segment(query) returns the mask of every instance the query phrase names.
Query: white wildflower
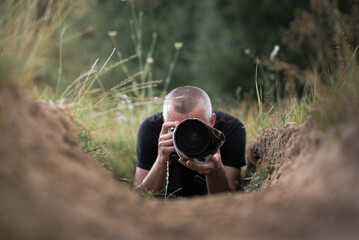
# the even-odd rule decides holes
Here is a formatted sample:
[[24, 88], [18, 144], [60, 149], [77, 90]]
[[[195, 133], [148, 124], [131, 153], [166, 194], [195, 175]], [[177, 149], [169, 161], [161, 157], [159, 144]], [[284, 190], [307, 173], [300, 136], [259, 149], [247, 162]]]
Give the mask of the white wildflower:
[[65, 103], [65, 98], [61, 98], [61, 99], [57, 101], [57, 104], [59, 108], [64, 109], [65, 109], [64, 101]]
[[123, 107], [127, 105], [125, 100], [122, 100], [118, 102], [117, 105], [117, 109], [120, 110], [124, 109], [126, 107]]
[[279, 45], [275, 45], [274, 48], [270, 54], [270, 60], [273, 61], [277, 55], [280, 49]]
[[118, 123], [120, 123], [124, 121], [126, 121], [129, 119], [127, 117], [123, 115], [119, 110], [117, 113], [116, 111], [116, 116], [117, 114], [116, 119]]
[[244, 54], [246, 55], [250, 55], [251, 52], [249, 48], [248, 48], [244, 50]]
[[108, 31], [108, 36], [111, 37], [115, 37], [117, 35], [117, 31]]
[[125, 94], [121, 93], [118, 94], [119, 97], [125, 99], [129, 97]]
[[183, 43], [181, 42], [176, 42], [174, 45], [175, 49], [178, 50], [182, 48], [183, 47]]
[[149, 56], [146, 60], [146, 61], [148, 64], [152, 64], [154, 61], [154, 59], [150, 57]]

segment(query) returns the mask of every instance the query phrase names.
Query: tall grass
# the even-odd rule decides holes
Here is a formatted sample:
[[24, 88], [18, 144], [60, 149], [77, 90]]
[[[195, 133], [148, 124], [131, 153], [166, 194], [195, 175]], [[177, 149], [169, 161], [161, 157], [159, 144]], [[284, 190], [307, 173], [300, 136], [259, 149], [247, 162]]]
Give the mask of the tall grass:
[[[256, 65], [256, 72], [255, 85], [257, 96], [257, 111], [255, 117], [251, 116], [251, 120], [256, 119], [258, 132], [267, 127], [277, 127], [288, 122], [302, 124], [310, 116], [314, 119], [315, 127], [327, 134], [331, 134], [340, 141], [340, 132], [345, 124], [355, 122], [359, 115], [359, 92], [358, 39], [358, 33], [351, 31], [357, 27], [359, 6], [354, 3], [350, 12], [345, 14], [340, 11], [336, 1], [327, 1], [312, 1], [310, 12], [298, 12], [296, 19], [291, 23], [291, 27], [285, 31], [284, 40], [290, 39], [294, 36], [299, 37], [300, 41], [287, 42], [294, 48], [300, 47], [313, 50], [308, 53], [309, 59], [315, 59], [306, 67], [300, 67], [288, 63], [280, 59], [263, 57], [257, 58], [247, 51], [246, 54], [252, 57]], [[270, 176], [267, 166], [263, 166], [254, 173], [250, 173], [248, 178], [249, 184], [244, 187], [246, 191], [257, 190], [267, 185], [265, 183]], [[270, 88], [265, 90], [268, 80], [267, 73], [280, 72], [280, 76], [284, 76], [284, 91], [279, 98], [275, 98], [276, 93], [283, 91], [277, 87], [282, 85], [275, 84]], [[299, 82], [303, 88], [302, 94], [299, 98], [289, 87], [294, 80]], [[266, 90], [275, 101], [267, 102], [263, 96]], [[271, 116], [276, 116], [278, 124], [272, 125]], [[260, 79], [258, 72], [262, 74]]]
[[78, 1], [74, 2], [69, 0], [50, 1], [32, 0], [34, 1], [20, 0], [16, 1], [4, 0], [0, 3], [0, 53], [16, 60], [16, 80], [19, 85], [24, 86], [31, 86], [36, 78], [46, 69], [46, 65], [52, 49], [57, 46], [56, 39], [56, 35], [65, 20], [68, 16], [76, 11], [80, 11], [84, 6], [89, 4], [89, 2], [83, 1]]
[[287, 124], [300, 125], [306, 122], [311, 105], [313, 101], [313, 96], [309, 87], [305, 86], [302, 95], [298, 94], [291, 80], [286, 79], [284, 70], [278, 66], [286, 66], [285, 71], [296, 71], [299, 75], [300, 71], [296, 67], [280, 60], [279, 58], [275, 57], [270, 58], [266, 56], [257, 57], [248, 50], [246, 50], [245, 55], [249, 56], [255, 66], [253, 84], [253, 88], [255, 92], [255, 100], [251, 95], [238, 100], [237, 104], [233, 104], [228, 108], [224, 109], [238, 117], [245, 125], [247, 136], [247, 141], [251, 141], [257, 139], [264, 130], [270, 128], [278, 128]]
[[[154, 87], [161, 82], [160, 80], [134, 84], [134, 82], [140, 81], [143, 72], [138, 72], [121, 81], [109, 89], [103, 89], [100, 76], [113, 69], [137, 58], [136, 55], [126, 58], [114, 63], [110, 66], [106, 66], [116, 49], [114, 49], [103, 65], [97, 67], [98, 59], [96, 59], [89, 71], [79, 77], [69, 86], [65, 90], [58, 101], [65, 107], [73, 118], [79, 129], [79, 139], [87, 153], [91, 156], [96, 159], [106, 168], [113, 171], [120, 178], [132, 178], [136, 159], [135, 154], [135, 149], [137, 129], [141, 121], [145, 118], [145, 114], [150, 114], [158, 103], [162, 102], [161, 98], [148, 97], [144, 98], [136, 97], [136, 91], [146, 88]], [[95, 82], [98, 82], [97, 87], [93, 87]]]
[[[162, 80], [153, 80], [152, 75], [152, 67], [155, 63], [154, 54], [157, 34], [153, 34], [152, 43], [147, 53], [142, 44], [142, 13], [137, 13], [131, 0], [132, 17], [130, 24], [132, 32], [131, 37], [134, 44], [135, 55], [125, 58], [118, 48], [116, 29], [109, 31], [108, 34], [115, 48], [104, 63], [98, 67], [99, 59], [95, 60], [90, 69], [79, 77], [65, 89], [58, 101], [64, 104], [80, 128], [79, 138], [87, 152], [96, 159], [105, 167], [113, 171], [118, 178], [133, 178], [134, 174], [136, 155], [135, 151], [136, 145], [137, 131], [140, 124], [146, 117], [160, 110], [164, 95], [169, 82], [182, 45], [181, 43], [175, 43], [174, 47], [175, 51], [174, 58], [169, 64], [169, 68], [162, 91], [153, 91], [154, 87], [162, 83]], [[101, 76], [115, 68], [120, 68], [127, 78], [108, 89], [104, 89]], [[138, 69], [130, 69], [126, 64], [130, 61], [137, 61]], [[111, 58], [117, 58], [117, 62], [107, 66]], [[97, 83], [95, 88], [94, 83]]]

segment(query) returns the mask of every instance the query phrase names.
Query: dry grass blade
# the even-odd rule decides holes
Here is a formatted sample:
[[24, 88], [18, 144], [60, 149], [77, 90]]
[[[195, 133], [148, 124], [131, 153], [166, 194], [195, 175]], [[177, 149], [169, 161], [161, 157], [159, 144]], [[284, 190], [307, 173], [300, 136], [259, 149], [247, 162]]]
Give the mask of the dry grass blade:
[[111, 58], [115, 51], [115, 47], [113, 50], [101, 68], [92, 81], [89, 85], [86, 90], [82, 96], [80, 100], [80, 102], [92, 86], [95, 80], [98, 80], [99, 85], [100, 85], [103, 90], [104, 90], [104, 88], [101, 82], [100, 80], [99, 82], [98, 78], [103, 70], [107, 64], [108, 62]]
[[121, 93], [128, 93], [128, 92], [137, 90], [153, 87], [158, 85], [156, 84], [162, 83], [162, 80], [155, 80], [151, 81], [137, 84], [134, 86], [130, 86], [123, 88], [121, 88]]
[[122, 64], [123, 64], [137, 57], [137, 54], [135, 54], [131, 56], [117, 62], [113, 64], [107, 68], [106, 68], [102, 71], [100, 75], [102, 75], [111, 70]]
[[[83, 98], [79, 96], [83, 96], [82, 91], [84, 91], [86, 84], [89, 79], [90, 76], [94, 70], [97, 63], [99, 59], [98, 57], [95, 61], [87, 75], [85, 80], [80, 89], [76, 95], [74, 100], [73, 103], [77, 101], [76, 100], [79, 98], [81, 99]], [[75, 92], [77, 92], [76, 90], [78, 89], [76, 89]]]

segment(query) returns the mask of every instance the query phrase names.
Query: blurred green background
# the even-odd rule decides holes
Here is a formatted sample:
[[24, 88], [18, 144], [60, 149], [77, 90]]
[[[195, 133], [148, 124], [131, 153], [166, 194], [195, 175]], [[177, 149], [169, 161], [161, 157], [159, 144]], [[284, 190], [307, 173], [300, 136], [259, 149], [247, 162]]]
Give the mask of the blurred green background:
[[[183, 85], [196, 85], [207, 91], [213, 98], [232, 99], [247, 96], [256, 97], [254, 87], [255, 66], [253, 57], [269, 56], [276, 44], [280, 46], [279, 55], [282, 61], [304, 67], [313, 66], [311, 60], [316, 59], [311, 48], [318, 52], [318, 46], [333, 47], [334, 41], [324, 42], [333, 37], [320, 33], [323, 42], [304, 41], [305, 36], [295, 24], [290, 25], [296, 17], [303, 16], [301, 29], [308, 27], [310, 33], [310, 19], [306, 19], [302, 12], [309, 11], [315, 12], [317, 16], [324, 15], [320, 10], [329, 1], [309, 0], [296, 1], [292, 0], [259, 0], [255, 1], [233, 0], [137, 0], [133, 1], [91, 0], [82, 5], [83, 11], [78, 11], [65, 20], [58, 33], [58, 38], [62, 37], [62, 75], [67, 77], [63, 81], [63, 89], [82, 73], [88, 70], [98, 57], [103, 63], [116, 46], [117, 58], [111, 58], [113, 62], [137, 53], [139, 58], [126, 64], [127, 75], [123, 68], [118, 68], [106, 75], [104, 83], [106, 89], [128, 76], [142, 70], [138, 67], [145, 62], [154, 40], [151, 70], [151, 78], [165, 81], [169, 73], [170, 64], [173, 60], [175, 54], [174, 43], [179, 42], [183, 43], [171, 77], [168, 89]], [[50, 82], [54, 87], [58, 78], [58, 71], [46, 71], [45, 75], [39, 77], [37, 83]], [[342, 0], [334, 3], [342, 13], [350, 12], [354, 0]], [[54, 52], [52, 62], [45, 63], [51, 68], [58, 68], [58, 47]], [[322, 22], [322, 33], [329, 23]], [[295, 89], [300, 92], [303, 86], [296, 84]], [[163, 89], [165, 83], [157, 87], [158, 92]], [[244, 50], [250, 51], [252, 58], [246, 55]], [[109, 32], [116, 33], [113, 37], [109, 37]], [[324, 54], [322, 58], [332, 58]], [[286, 80], [281, 78], [281, 83]]]
[[[152, 78], [165, 80], [169, 70], [169, 66], [175, 54], [174, 43], [182, 41], [183, 45], [174, 68], [169, 89], [182, 85], [196, 85], [207, 91], [211, 96], [225, 98], [234, 98], [247, 93], [255, 97], [254, 86], [254, 72], [255, 66], [253, 59], [243, 54], [246, 48], [256, 56], [269, 56], [275, 45], [279, 45], [282, 51], [286, 52], [285, 57], [287, 61], [298, 62], [298, 56], [293, 54], [283, 43], [281, 39], [281, 29], [289, 28], [289, 23], [293, 20], [296, 9], [309, 9], [309, 1], [281, 0], [265, 0], [249, 1], [227, 0], [149, 0], [135, 1], [134, 6], [128, 1], [99, 0], [88, 3], [89, 7], [67, 18], [58, 34], [58, 39], [62, 33], [63, 42], [62, 51], [64, 84], [66, 86], [83, 72], [88, 70], [97, 57], [104, 61], [116, 45], [123, 58], [136, 54], [136, 48], [140, 43], [143, 60], [150, 50], [154, 34], [156, 34], [156, 42], [153, 55]], [[127, 76], [122, 69], [118, 68], [106, 75], [105, 87], [109, 87]], [[58, 76], [57, 71], [47, 71], [45, 75], [38, 77], [38, 83], [50, 81], [55, 87]], [[127, 63], [128, 70], [132, 74], [138, 71], [138, 64], [136, 60]], [[55, 49], [53, 61], [47, 64], [52, 68], [58, 68], [58, 49]], [[138, 36], [134, 24], [140, 27], [141, 42], [134, 41]], [[112, 40], [108, 34], [109, 30], [116, 33]], [[78, 33], [82, 34], [77, 38], [70, 38]], [[162, 84], [158, 89], [164, 88]]]

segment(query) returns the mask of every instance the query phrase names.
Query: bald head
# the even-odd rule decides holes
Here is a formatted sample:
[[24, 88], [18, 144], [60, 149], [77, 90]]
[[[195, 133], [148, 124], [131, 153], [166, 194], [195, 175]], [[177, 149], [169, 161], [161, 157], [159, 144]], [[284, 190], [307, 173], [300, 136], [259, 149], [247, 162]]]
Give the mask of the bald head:
[[185, 115], [193, 112], [194, 111], [199, 111], [203, 112], [203, 116], [207, 122], [210, 120], [212, 115], [212, 108], [210, 99], [206, 92], [199, 88], [191, 86], [183, 86], [174, 89], [166, 96], [163, 109], [163, 112], [165, 119], [169, 111], [173, 111], [177, 113]]

